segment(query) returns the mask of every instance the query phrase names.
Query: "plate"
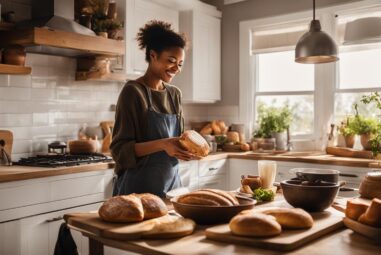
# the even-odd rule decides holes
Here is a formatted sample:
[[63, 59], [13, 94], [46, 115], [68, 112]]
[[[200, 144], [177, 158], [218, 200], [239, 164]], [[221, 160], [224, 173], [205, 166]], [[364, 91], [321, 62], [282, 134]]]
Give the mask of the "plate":
[[372, 239], [376, 241], [381, 242], [381, 228], [378, 228], [366, 225], [361, 223], [357, 221], [355, 221], [346, 217], [343, 220], [344, 223], [346, 227], [347, 227], [355, 232], [356, 232]]

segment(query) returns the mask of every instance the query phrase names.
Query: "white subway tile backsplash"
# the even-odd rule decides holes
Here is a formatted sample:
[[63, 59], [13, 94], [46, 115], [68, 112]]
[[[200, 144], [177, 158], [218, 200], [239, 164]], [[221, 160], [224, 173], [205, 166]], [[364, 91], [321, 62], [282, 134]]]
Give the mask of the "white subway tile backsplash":
[[49, 113], [33, 113], [33, 124], [34, 126], [38, 126], [49, 125]]
[[18, 154], [19, 153], [31, 153], [33, 152], [32, 148], [32, 140], [15, 140], [13, 144], [12, 153]]
[[9, 86], [12, 87], [31, 87], [31, 75], [9, 75]]
[[0, 100], [29, 100], [31, 95], [31, 88], [27, 88], [9, 87], [0, 87]]
[[56, 99], [56, 89], [54, 88], [33, 88], [31, 91], [31, 99], [34, 100], [38, 99], [43, 100], [51, 100]]
[[6, 127], [13, 127], [32, 126], [33, 123], [32, 118], [32, 114], [0, 114], [0, 124], [1, 128]]
[[0, 77], [0, 87], [8, 87], [9, 85], [9, 77], [10, 75], [1, 74]]

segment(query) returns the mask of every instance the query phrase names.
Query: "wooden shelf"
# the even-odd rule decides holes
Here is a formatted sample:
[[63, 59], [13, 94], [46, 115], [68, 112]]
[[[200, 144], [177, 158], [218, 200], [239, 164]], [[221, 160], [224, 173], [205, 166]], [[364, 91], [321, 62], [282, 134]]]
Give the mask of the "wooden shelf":
[[14, 65], [0, 64], [0, 74], [13, 74], [26, 75], [31, 73], [31, 69], [30, 67], [18, 66]]
[[91, 36], [75, 33], [63, 31], [46, 29], [47, 28], [39, 28], [35, 27], [35, 28], [20, 30], [14, 30], [2, 33], [0, 37], [1, 46], [5, 46], [11, 44], [17, 44], [27, 46], [39, 45], [80, 51], [80, 55], [100, 55], [113, 56], [124, 55], [125, 49], [124, 41], [114, 40], [97, 36]]
[[85, 72], [77, 71], [76, 74], [76, 81], [94, 80], [103, 81], [112, 81], [125, 82], [127, 79], [127, 75], [120, 73], [115, 73], [101, 74], [98, 72], [91, 72], [93, 71]]
[[13, 29], [15, 25], [12, 23], [4, 22], [0, 22], [0, 31], [9, 31]]

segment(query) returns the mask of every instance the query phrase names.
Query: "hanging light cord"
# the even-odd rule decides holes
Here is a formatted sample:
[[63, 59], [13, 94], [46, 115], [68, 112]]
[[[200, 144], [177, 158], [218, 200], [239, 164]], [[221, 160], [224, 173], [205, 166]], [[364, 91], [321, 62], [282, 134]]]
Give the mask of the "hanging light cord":
[[313, 20], [315, 20], [315, 0], [313, 0]]

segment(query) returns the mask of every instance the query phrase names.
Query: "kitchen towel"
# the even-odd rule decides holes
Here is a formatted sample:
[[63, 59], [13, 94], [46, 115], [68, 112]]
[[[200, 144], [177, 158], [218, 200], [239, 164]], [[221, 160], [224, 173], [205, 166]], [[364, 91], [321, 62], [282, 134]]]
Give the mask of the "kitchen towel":
[[71, 234], [70, 230], [66, 225], [66, 223], [62, 223], [59, 229], [59, 231], [57, 241], [55, 246], [54, 255], [78, 255], [77, 247]]

